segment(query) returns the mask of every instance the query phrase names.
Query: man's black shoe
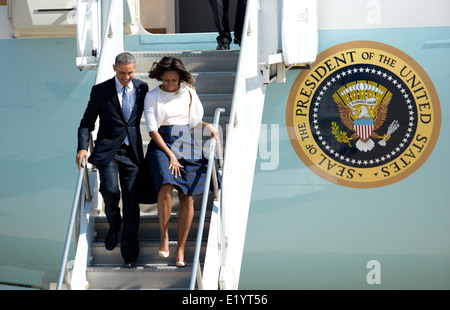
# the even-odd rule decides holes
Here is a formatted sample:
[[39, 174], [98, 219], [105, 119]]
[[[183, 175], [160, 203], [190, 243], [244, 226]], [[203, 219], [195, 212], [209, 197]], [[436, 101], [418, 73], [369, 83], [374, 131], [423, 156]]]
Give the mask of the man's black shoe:
[[221, 42], [221, 44], [220, 42], [216, 48], [216, 50], [229, 50], [230, 48], [230, 47], [229, 43], [223, 42]]
[[135, 259], [131, 258], [125, 258], [124, 261], [124, 268], [132, 268], [136, 267], [136, 263]]
[[105, 238], [105, 248], [110, 251], [114, 249], [117, 243], [117, 234], [113, 232], [110, 229], [107, 234]]

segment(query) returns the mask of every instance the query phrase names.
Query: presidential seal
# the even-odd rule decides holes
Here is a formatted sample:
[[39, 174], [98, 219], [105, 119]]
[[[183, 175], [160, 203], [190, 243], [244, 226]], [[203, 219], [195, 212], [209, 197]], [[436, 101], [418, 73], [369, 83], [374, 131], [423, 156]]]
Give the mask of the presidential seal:
[[305, 69], [300, 72], [291, 89], [286, 108], [286, 124], [291, 143], [298, 156], [309, 169], [330, 182], [349, 187], [360, 188], [370, 188], [388, 185], [399, 181], [410, 175], [424, 163], [431, 153], [436, 143], [440, 131], [441, 115], [439, 100], [433, 84], [426, 73], [417, 62], [403, 52], [389, 45], [370, 41], [356, 41], [340, 44], [322, 52], [310, 69]]

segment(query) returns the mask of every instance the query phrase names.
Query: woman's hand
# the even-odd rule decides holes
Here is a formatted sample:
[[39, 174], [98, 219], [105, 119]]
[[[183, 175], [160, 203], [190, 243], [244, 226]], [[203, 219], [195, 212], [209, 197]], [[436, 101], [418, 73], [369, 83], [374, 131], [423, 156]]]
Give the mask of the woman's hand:
[[180, 169], [185, 167], [181, 165], [175, 155], [171, 152], [170, 151], [170, 155], [168, 155], [169, 159], [169, 169], [171, 169], [171, 172], [174, 176], [176, 178], [179, 176], [181, 176], [181, 172]]
[[157, 131], [153, 131], [149, 132], [150, 137], [156, 144], [167, 156], [169, 160], [169, 165], [168, 169], [171, 169], [171, 172], [174, 176], [176, 178], [181, 175], [181, 173], [180, 169], [185, 167], [180, 164], [178, 160], [171, 150], [169, 149], [160, 135]]
[[210, 137], [213, 137], [217, 139], [219, 138], [219, 130], [212, 125], [213, 124], [205, 123], [205, 127], [204, 128], [209, 131], [210, 135]]

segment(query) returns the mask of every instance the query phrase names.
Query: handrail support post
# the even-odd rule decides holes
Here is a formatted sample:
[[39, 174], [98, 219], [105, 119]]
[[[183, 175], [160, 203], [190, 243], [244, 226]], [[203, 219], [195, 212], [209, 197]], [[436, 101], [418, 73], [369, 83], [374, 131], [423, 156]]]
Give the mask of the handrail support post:
[[[202, 277], [200, 269], [199, 257], [200, 253], [201, 244], [203, 233], [204, 223], [208, 198], [211, 176], [214, 164], [215, 166], [214, 160], [216, 141], [214, 136], [211, 141], [210, 147], [210, 151], [208, 155], [208, 161], [206, 178], [205, 185], [205, 189], [202, 198], [202, 202], [199, 225], [197, 235], [196, 244], [193, 263], [189, 290], [195, 290], [196, 277], [198, 280], [199, 289], [203, 289]], [[220, 113], [226, 110], [222, 108], [216, 108], [213, 125], [216, 129], [219, 123]]]

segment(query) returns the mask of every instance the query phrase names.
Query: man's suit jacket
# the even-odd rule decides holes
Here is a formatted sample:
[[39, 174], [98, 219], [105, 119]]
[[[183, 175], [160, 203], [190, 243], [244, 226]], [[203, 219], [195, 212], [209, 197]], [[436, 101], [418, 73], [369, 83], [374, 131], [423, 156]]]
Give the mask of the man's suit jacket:
[[100, 120], [97, 138], [94, 142], [95, 147], [88, 159], [89, 162], [97, 166], [104, 165], [110, 162], [120, 147], [128, 132], [129, 140], [139, 164], [143, 159], [143, 152], [142, 139], [140, 129], [140, 122], [143, 111], [145, 95], [148, 91], [148, 84], [140, 80], [136, 79], [132, 79], [136, 92], [135, 106], [127, 123], [125, 120], [121, 108], [115, 84], [115, 77], [92, 87], [90, 98], [89, 102], [78, 129], [78, 143], [77, 152], [82, 149], [88, 150], [90, 133], [95, 127], [95, 123], [98, 116]]

